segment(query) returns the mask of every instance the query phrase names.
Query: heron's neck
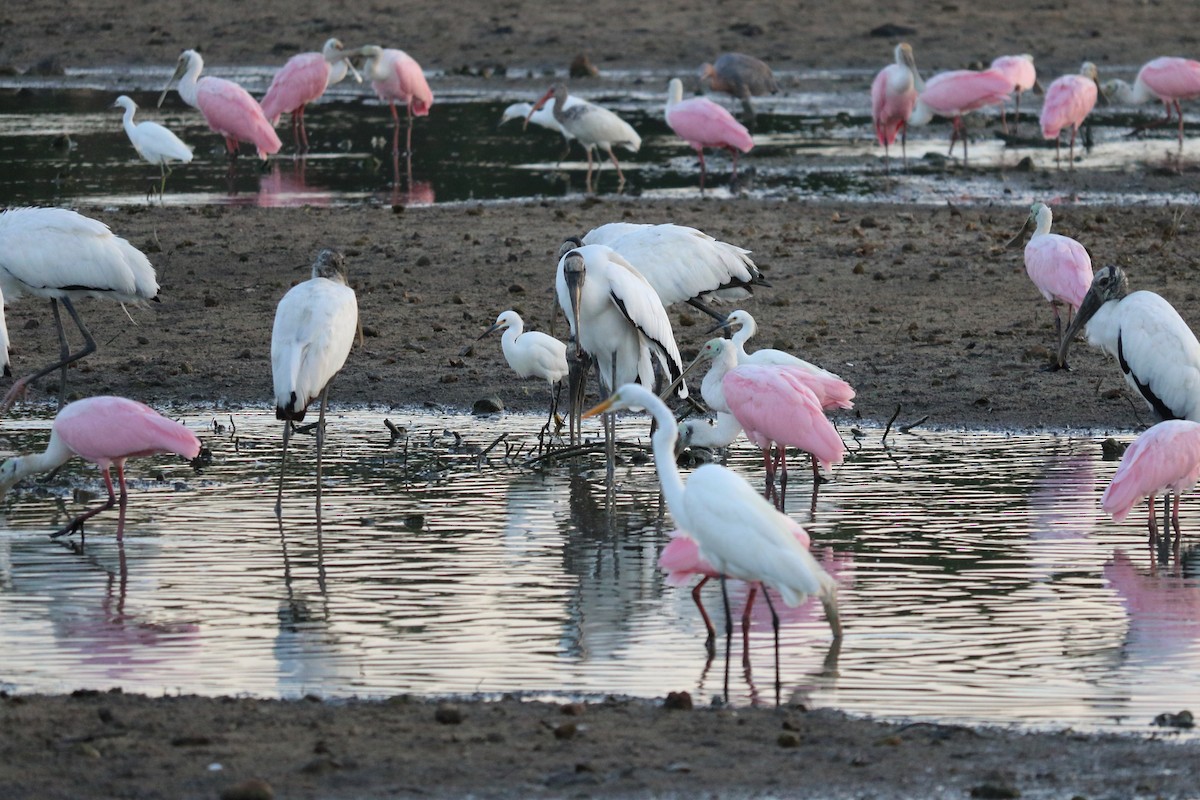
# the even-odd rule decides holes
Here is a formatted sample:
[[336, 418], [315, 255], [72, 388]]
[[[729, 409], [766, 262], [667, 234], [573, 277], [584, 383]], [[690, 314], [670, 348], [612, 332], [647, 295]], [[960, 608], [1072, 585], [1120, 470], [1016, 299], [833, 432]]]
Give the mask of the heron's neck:
[[676, 518], [676, 522], [682, 526], [685, 510], [683, 503], [685, 485], [675, 460], [675, 448], [678, 437], [678, 425], [670, 410], [663, 404], [656, 404], [655, 408], [648, 408], [658, 427], [652, 439], [655, 463], [662, 491], [672, 515]]

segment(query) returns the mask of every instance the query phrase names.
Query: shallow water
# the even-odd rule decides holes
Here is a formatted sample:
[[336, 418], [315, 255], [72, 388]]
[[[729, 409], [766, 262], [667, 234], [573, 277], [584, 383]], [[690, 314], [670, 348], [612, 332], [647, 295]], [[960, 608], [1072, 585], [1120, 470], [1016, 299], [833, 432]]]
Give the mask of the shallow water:
[[[623, 465], [611, 501], [594, 462], [580, 475], [561, 465], [540, 472], [518, 467], [541, 420], [522, 415], [488, 419], [396, 411], [339, 413], [331, 419], [321, 531], [314, 524], [312, 439], [294, 436], [281, 531], [273, 512], [280, 430], [268, 411], [185, 416], [213, 453], [213, 464], [199, 475], [172, 456], [135, 462], [124, 544], [115, 540], [115, 511], [90, 524], [85, 547], [46, 537], [81, 509], [72, 490], [104, 491], [95, 469], [75, 463], [43, 486], [30, 482], [6, 501], [0, 545], [0, 688], [25, 692], [121, 686], [127, 691], [346, 696], [507, 692], [651, 697], [686, 688], [703, 702], [721, 690], [721, 658], [706, 667], [703, 627], [687, 590], [665, 586], [655, 562], [671, 530], [650, 464]], [[788, 510], [811, 531], [817, 557], [838, 578], [846, 637], [834, 670], [824, 663], [832, 641], [818, 604], [783, 611], [783, 693], [852, 712], [966, 722], [1145, 731], [1154, 715], [1200, 703], [1200, 578], [1186, 552], [1183, 567], [1152, 568], [1140, 510], [1128, 524], [1114, 525], [1098, 511], [1098, 496], [1114, 470], [1091, 438], [937, 431], [892, 437], [883, 449], [879, 429], [866, 429], [810, 516], [806, 471], [795, 469]], [[731, 690], [735, 703], [772, 702], [772, 640], [767, 609], [758, 603], [750, 636], [751, 676], [743, 674], [736, 636]], [[19, 418], [2, 422], [4, 454], [44, 445], [48, 420]], [[732, 466], [759, 483], [759, 455], [744, 443], [732, 451]], [[633, 416], [623, 423], [627, 440], [646, 436], [645, 421]], [[1184, 502], [1184, 531], [1200, 526], [1196, 503]], [[382, 418], [407, 427], [407, 438], [393, 443]], [[719, 616], [719, 591], [705, 590], [708, 608]], [[507, 434], [484, 458], [479, 451]]]
[[[197, 149], [193, 163], [177, 167], [167, 183], [166, 203], [278, 206], [384, 203], [412, 205], [580, 195], [587, 165], [578, 146], [561, 163], [562, 139], [533, 125], [524, 133], [519, 122], [498, 123], [508, 103], [534, 100], [549, 77], [513, 76], [469, 83], [437, 75], [438, 100], [429, 117], [416, 121], [412, 166], [391, 156], [391, 113], [362, 87], [343, 81], [306, 115], [313, 149], [306, 158], [295, 158], [288, 119], [278, 127], [285, 149], [262, 170], [248, 157], [231, 168], [221, 140], [173, 91], [161, 111], [153, 106], [171, 68], [78, 71], [57, 79], [0, 77], [0, 107], [0, 196], [7, 204], [141, 204], [158, 188], [158, 169], [140, 161], [122, 130], [120, 110], [109, 107], [118, 93], [129, 93], [142, 108], [137, 119], [160, 121]], [[999, 113], [971, 114], [970, 169], [946, 168], [948, 125], [941, 123], [910, 131], [908, 172], [897, 161], [889, 178], [871, 130], [867, 72], [847, 70], [783, 74], [786, 94], [760, 100], [755, 150], [742, 159], [742, 179], [735, 191], [757, 198], [934, 203], [1029, 203], [1062, 193], [1083, 204], [1194, 203], [1194, 180], [1160, 181], [1164, 188], [1131, 192], [1124, 181], [1113, 190], [1080, 190], [1069, 173], [1055, 171], [1055, 150], [1033, 139], [1008, 147], [998, 137]], [[625, 192], [653, 197], [698, 196], [698, 165], [693, 152], [668, 129], [661, 116], [667, 72], [614, 73], [580, 93], [617, 111], [644, 136], [640, 152], [617, 151], [628, 180]], [[1119, 173], [1178, 168], [1173, 128], [1163, 128], [1142, 139], [1125, 137], [1135, 123], [1152, 119], [1159, 109], [1101, 109], [1093, 113], [1092, 149], [1080, 156], [1077, 170]], [[261, 97], [273, 73], [268, 68], [212, 69], [213, 74], [235, 79]], [[730, 160], [725, 154], [709, 154], [711, 196], [730, 196]], [[616, 176], [606, 162], [597, 180], [600, 194], [616, 191]], [[1023, 111], [1023, 135], [1035, 135], [1036, 119]], [[1182, 165], [1193, 164], [1197, 144], [1186, 143]], [[1047, 174], [1033, 181], [1023, 173]]]

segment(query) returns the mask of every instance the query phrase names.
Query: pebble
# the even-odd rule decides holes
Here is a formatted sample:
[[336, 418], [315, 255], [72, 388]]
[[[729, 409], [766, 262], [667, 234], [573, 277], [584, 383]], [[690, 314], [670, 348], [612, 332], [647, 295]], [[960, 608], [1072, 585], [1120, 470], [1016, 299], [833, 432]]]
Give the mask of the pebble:
[[686, 691], [669, 692], [664, 703], [664, 708], [671, 710], [693, 710], [693, 702], [690, 693]]
[[274, 800], [274, 792], [270, 785], [262, 779], [252, 778], [235, 784], [222, 791], [220, 795], [220, 800]]
[[504, 410], [504, 406], [503, 401], [497, 396], [486, 396], [475, 401], [472, 407], [472, 414], [479, 415], [497, 413]]
[[461, 708], [455, 705], [447, 703], [439, 704], [435, 712], [435, 719], [438, 723], [445, 724], [461, 724], [464, 719], [464, 714]]

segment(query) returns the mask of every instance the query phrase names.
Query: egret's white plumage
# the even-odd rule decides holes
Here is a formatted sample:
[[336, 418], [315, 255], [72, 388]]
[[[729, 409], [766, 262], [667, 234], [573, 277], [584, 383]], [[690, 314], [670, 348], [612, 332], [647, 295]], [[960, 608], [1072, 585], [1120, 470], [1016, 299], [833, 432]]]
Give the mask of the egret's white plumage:
[[161, 125], [152, 121], [134, 122], [134, 116], [138, 107], [132, 99], [125, 95], [120, 95], [114, 103], [114, 107], [123, 107], [123, 127], [134, 148], [142, 158], [151, 164], [160, 166], [162, 177], [160, 196], [165, 188], [165, 180], [170, 171], [169, 164], [173, 162], [190, 163], [193, 157], [192, 148], [177, 137], [173, 132]]
[[1066, 333], [1059, 354], [1059, 363], [1065, 365], [1066, 354], [1076, 333], [1085, 326], [1089, 343], [1104, 350], [1115, 358], [1130, 387], [1140, 394], [1160, 419], [1185, 419], [1200, 422], [1200, 342], [1175, 309], [1162, 297], [1150, 291], [1128, 292], [1128, 280], [1123, 270], [1116, 266], [1106, 266], [1098, 271], [1076, 316]]
[[538, 331], [524, 331], [522, 318], [516, 311], [508, 310], [500, 314], [494, 323], [480, 338], [500, 329], [505, 329], [501, 339], [502, 350], [510, 367], [522, 378], [539, 377], [553, 384], [565, 378], [569, 372], [566, 357], [566, 345], [549, 335]]
[[[0, 290], [6, 302], [28, 295], [49, 299], [53, 303], [62, 302], [85, 338], [85, 347], [76, 353], [69, 354], [61, 361], [16, 382], [0, 406], [8, 407], [28, 383], [85, 356], [96, 348], [94, 341], [74, 309], [72, 301], [86, 297], [101, 297], [129, 304], [140, 304], [157, 297], [158, 285], [154, 269], [145, 255], [126, 240], [114, 235], [104, 223], [62, 208], [12, 208], [0, 214]], [[64, 373], [59, 395], [66, 391]], [[59, 323], [60, 341], [65, 342], [65, 335]]]
[[583, 244], [599, 244], [609, 246], [632, 264], [654, 288], [665, 306], [685, 301], [720, 319], [724, 319], [704, 304], [714, 295], [724, 300], [742, 299], [751, 295], [753, 285], [769, 285], [750, 257], [750, 251], [718, 240], [694, 228], [672, 224], [608, 223], [590, 231], [582, 238]]

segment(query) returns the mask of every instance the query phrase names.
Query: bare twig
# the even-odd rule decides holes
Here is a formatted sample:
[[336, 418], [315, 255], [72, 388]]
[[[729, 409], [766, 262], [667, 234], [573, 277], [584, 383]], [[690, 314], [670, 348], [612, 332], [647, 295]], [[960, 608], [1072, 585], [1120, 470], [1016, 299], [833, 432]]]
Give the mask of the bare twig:
[[488, 453], [507, 438], [508, 434], [509, 433], [505, 432], [499, 435], [493, 442], [480, 453], [480, 459], [487, 457]]
[[902, 433], [909, 433], [914, 428], [919, 426], [929, 419], [929, 415], [926, 415], [913, 422], [899, 427], [898, 430]]
[[902, 406], [898, 403], [894, 412], [888, 421], [880, 443], [882, 443], [886, 448], [886, 440], [895, 421], [898, 417], [901, 411]]

